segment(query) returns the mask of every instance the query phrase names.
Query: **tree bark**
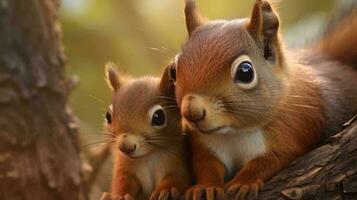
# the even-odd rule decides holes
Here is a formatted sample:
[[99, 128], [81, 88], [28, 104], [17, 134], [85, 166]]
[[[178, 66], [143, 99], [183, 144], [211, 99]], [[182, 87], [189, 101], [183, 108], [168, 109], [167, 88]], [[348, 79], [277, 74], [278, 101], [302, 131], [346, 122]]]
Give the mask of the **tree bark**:
[[65, 75], [65, 57], [63, 51], [61, 29], [58, 19], [58, 11], [59, 1], [55, 0], [0, 0], [0, 198], [5, 200], [28, 199], [79, 199], [81, 195], [81, 166], [79, 155], [77, 132], [71, 113], [67, 106], [67, 99], [71, 84]]
[[297, 199], [312, 199], [335, 200], [344, 199], [348, 200], [357, 199], [357, 121], [351, 123], [347, 129], [329, 139], [327, 143], [305, 155], [299, 158], [292, 163], [285, 169], [281, 171], [269, 181], [266, 184], [263, 189], [259, 194], [259, 199], [264, 200]]

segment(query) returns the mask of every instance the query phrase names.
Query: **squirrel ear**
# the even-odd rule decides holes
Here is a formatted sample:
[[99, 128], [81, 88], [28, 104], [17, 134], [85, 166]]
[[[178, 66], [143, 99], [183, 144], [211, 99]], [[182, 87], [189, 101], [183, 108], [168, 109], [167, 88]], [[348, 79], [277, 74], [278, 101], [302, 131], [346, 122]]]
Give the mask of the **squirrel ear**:
[[170, 76], [170, 70], [173, 66], [174, 68], [174, 63], [172, 63], [167, 66], [166, 67], [161, 77], [161, 79], [159, 87], [161, 93], [165, 96], [172, 97], [174, 98], [175, 96], [175, 88], [174, 81]]
[[116, 69], [116, 65], [113, 63], [110, 62], [105, 64], [105, 70], [106, 78], [105, 76], [108, 85], [113, 91], [117, 91], [120, 87], [121, 86], [121, 82], [118, 75], [118, 71]]
[[185, 15], [186, 25], [189, 36], [191, 35], [194, 30], [198, 27], [203, 24], [203, 20], [198, 11], [197, 8], [195, 0], [185, 0]]
[[259, 44], [260, 46], [264, 48], [264, 57], [271, 61], [275, 61], [277, 52], [278, 45], [278, 38], [279, 18], [277, 14], [272, 7], [268, 0], [256, 0], [254, 6], [250, 22], [248, 26], [248, 30], [253, 37]]

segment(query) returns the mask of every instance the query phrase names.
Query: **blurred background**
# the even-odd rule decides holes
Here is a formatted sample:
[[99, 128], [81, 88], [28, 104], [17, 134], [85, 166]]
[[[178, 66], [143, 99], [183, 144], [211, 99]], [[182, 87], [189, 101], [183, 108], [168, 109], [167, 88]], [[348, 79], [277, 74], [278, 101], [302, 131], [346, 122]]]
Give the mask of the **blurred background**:
[[[103, 78], [103, 66], [105, 62], [112, 61], [119, 65], [121, 71], [136, 76], [151, 74], [156, 75], [160, 74], [161, 70], [175, 54], [187, 37], [183, 13], [184, 1], [180, 0], [63, 0], [60, 15], [63, 26], [65, 51], [68, 57], [69, 67], [67, 71], [70, 76], [78, 77], [80, 81], [77, 87], [72, 94], [70, 102], [80, 124], [81, 135], [85, 140], [84, 144], [95, 142], [101, 136], [103, 117], [109, 104], [111, 96]], [[278, 6], [283, 29], [284, 37], [290, 47], [294, 48], [312, 40], [320, 34], [333, 9], [338, 1], [330, 0], [281, 0]], [[230, 19], [245, 17], [249, 16], [251, 11], [254, 0], [197, 0], [200, 11], [205, 16], [211, 19], [223, 18]], [[96, 192], [107, 191], [110, 178], [110, 163], [108, 168], [104, 168], [104, 174], [100, 178]], [[83, 148], [91, 148], [91, 145], [83, 145]], [[93, 199], [97, 198], [94, 193]]]

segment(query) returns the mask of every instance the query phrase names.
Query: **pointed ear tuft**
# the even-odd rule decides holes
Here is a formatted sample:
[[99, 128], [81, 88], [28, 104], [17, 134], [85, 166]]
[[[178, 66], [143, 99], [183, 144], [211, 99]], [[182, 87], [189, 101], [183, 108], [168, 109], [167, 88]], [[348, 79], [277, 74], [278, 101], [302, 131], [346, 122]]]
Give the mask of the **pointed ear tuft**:
[[119, 78], [118, 72], [114, 63], [109, 62], [105, 64], [105, 71], [106, 77], [105, 77], [107, 81], [108, 86], [114, 91], [116, 91], [120, 88], [121, 84], [121, 82]]
[[264, 57], [268, 60], [275, 61], [277, 52], [276, 51], [278, 47], [279, 43], [278, 39], [279, 19], [277, 14], [272, 6], [268, 0], [256, 0], [254, 6], [253, 11], [248, 28], [249, 32], [253, 37], [264, 49]]
[[159, 87], [161, 93], [165, 96], [166, 96], [170, 97], [175, 98], [175, 88], [174, 81], [170, 76], [170, 70], [173, 66], [174, 68], [174, 63], [172, 63], [167, 66], [166, 67], [161, 77], [161, 79]]
[[203, 20], [198, 11], [195, 0], [185, 0], [185, 13], [186, 25], [189, 36], [191, 36], [192, 32], [198, 27], [203, 24]]

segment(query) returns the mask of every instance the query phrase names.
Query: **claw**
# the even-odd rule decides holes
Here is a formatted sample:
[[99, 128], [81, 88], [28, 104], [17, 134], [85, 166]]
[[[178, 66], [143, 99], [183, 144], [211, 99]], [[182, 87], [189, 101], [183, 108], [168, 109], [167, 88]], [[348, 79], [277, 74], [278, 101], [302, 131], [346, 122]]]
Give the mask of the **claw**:
[[196, 188], [193, 192], [193, 199], [196, 200], [200, 200], [202, 197], [204, 191], [204, 187], [198, 187], [200, 188]]
[[150, 200], [154, 200], [158, 199], [159, 193], [160, 192], [154, 191], [153, 191], [149, 199]]
[[240, 188], [240, 185], [239, 184], [235, 184], [231, 186], [230, 186], [227, 191], [228, 196], [232, 198], [233, 197], [234, 197], [237, 192]]
[[192, 187], [186, 192], [186, 200], [200, 200], [205, 197], [205, 199], [210, 200], [226, 200], [226, 196], [225, 192], [223, 188], [211, 186], [209, 187], [202, 185], [196, 185]]
[[134, 199], [131, 195], [127, 193], [128, 194], [126, 194], [122, 196], [118, 196], [112, 199], [115, 200], [134, 200]]
[[180, 193], [177, 188], [173, 187], [169, 189], [165, 189], [157, 191], [158, 190], [153, 191], [149, 199], [152, 200], [166, 200], [170, 199], [171, 200], [175, 200], [179, 199], [180, 195]]
[[214, 200], [215, 199], [214, 188], [213, 187], [210, 187], [206, 188], [206, 199], [209, 200]]
[[252, 185], [249, 191], [248, 198], [249, 200], [253, 200], [256, 199], [256, 198], [258, 195], [259, 186], [255, 184], [253, 185]]
[[239, 200], [245, 200], [246, 198], [246, 196], [249, 190], [249, 187], [247, 185], [243, 185], [240, 189], [238, 193], [236, 194], [236, 198], [234, 199]]
[[251, 200], [255, 199], [258, 195], [258, 191], [263, 187], [263, 182], [260, 180], [258, 180], [252, 183], [247, 183], [243, 184], [238, 181], [234, 180], [232, 181], [226, 185], [228, 197], [233, 200], [247, 200], [247, 199]]
[[162, 190], [160, 193], [159, 198], [157, 199], [162, 200], [168, 200], [170, 194], [168, 190]]
[[170, 193], [171, 191], [171, 195], [170, 195], [172, 199], [176, 200], [177, 199], [180, 197], [180, 193], [177, 188], [173, 187], [172, 189], [171, 187]]
[[126, 194], [124, 197], [125, 200], [134, 200], [132, 196], [130, 194]]

